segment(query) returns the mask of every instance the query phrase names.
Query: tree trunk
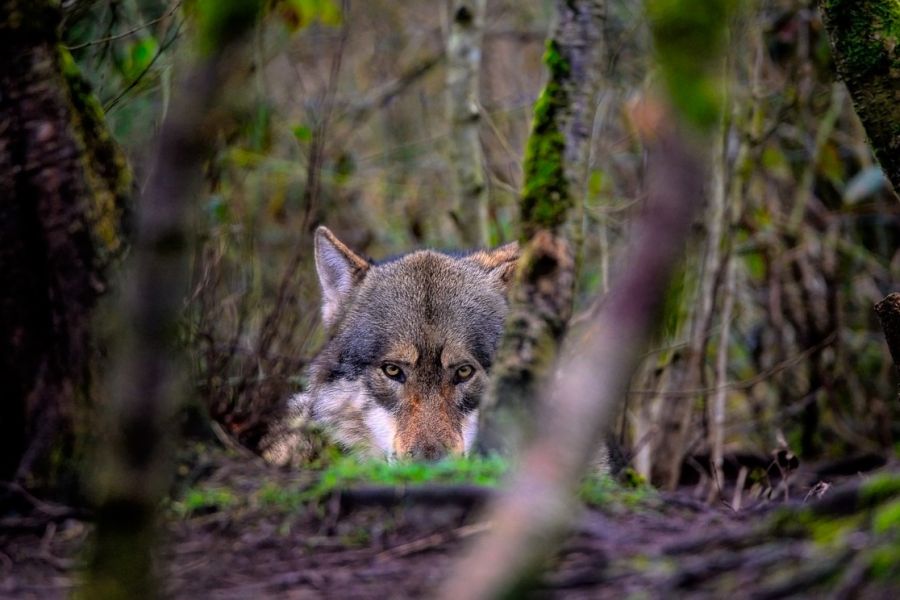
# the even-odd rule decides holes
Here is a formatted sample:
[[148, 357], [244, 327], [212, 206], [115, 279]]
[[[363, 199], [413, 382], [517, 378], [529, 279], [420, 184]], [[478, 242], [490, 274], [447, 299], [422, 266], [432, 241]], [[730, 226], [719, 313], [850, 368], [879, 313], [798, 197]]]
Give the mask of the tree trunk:
[[487, 190], [483, 165], [484, 160], [479, 134], [480, 123], [479, 78], [481, 58], [481, 46], [486, 0], [454, 0], [452, 7], [452, 22], [447, 47], [447, 92], [450, 127], [450, 165], [454, 172], [455, 209], [453, 217], [466, 247], [484, 247], [488, 243], [487, 220]]
[[[64, 485], [74, 478], [74, 449], [76, 420], [83, 413], [88, 395], [88, 363], [90, 356], [90, 317], [97, 298], [105, 289], [104, 269], [119, 250], [124, 201], [131, 190], [130, 175], [122, 156], [104, 128], [102, 112], [67, 52], [59, 45], [58, 28], [62, 16], [54, 1], [6, 0], [0, 3], [0, 190], [0, 340], [0, 373], [5, 389], [0, 407], [0, 480], [28, 479], [34, 484]], [[52, 464], [47, 451], [52, 447], [61, 458]]]
[[605, 6], [604, 0], [558, 0], [556, 4], [558, 22], [547, 44], [544, 60], [550, 76], [535, 106], [531, 134], [527, 144], [524, 164], [525, 180], [520, 202], [523, 251], [512, 292], [506, 332], [498, 350], [492, 388], [484, 402], [480, 444], [483, 450], [509, 452], [519, 447], [534, 413], [537, 384], [547, 375], [555, 359], [571, 313], [576, 276], [576, 256], [580, 241], [582, 192], [603, 58], [602, 34]]
[[819, 0], [819, 6], [832, 46], [837, 73], [849, 90], [855, 109], [863, 124], [876, 157], [896, 190], [900, 193], [900, 5], [894, 0]]
[[874, 306], [881, 324], [895, 366], [900, 373], [900, 293], [895, 292], [890, 294]]

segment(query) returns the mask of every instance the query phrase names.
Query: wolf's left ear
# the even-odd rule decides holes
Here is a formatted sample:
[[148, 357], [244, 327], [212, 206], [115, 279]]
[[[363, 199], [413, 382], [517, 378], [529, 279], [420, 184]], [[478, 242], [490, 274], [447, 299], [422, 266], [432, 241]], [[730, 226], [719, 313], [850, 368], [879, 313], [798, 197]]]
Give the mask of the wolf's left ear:
[[355, 253], [343, 243], [326, 227], [320, 225], [315, 232], [314, 250], [317, 273], [322, 290], [322, 315], [325, 326], [329, 328], [333, 325], [339, 314], [343, 304], [348, 298], [354, 286], [360, 282], [369, 268], [370, 263]]
[[469, 257], [480, 266], [488, 271], [502, 286], [505, 291], [508, 291], [514, 277], [520, 255], [520, 249], [517, 242], [513, 242], [491, 250], [478, 251]]

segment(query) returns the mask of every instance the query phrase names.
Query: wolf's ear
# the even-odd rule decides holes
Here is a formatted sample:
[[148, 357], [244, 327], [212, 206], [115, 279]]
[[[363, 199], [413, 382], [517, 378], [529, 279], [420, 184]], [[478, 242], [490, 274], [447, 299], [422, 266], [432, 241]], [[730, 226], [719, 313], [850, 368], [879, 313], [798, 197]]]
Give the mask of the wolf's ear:
[[322, 292], [322, 318], [326, 327], [331, 327], [336, 319], [343, 304], [347, 299], [354, 286], [361, 281], [370, 266], [369, 262], [352, 251], [335, 236], [330, 230], [320, 225], [315, 232], [314, 249], [316, 269]]
[[505, 291], [508, 291], [514, 277], [520, 255], [520, 249], [517, 242], [513, 242], [491, 250], [479, 251], [471, 255], [470, 259], [493, 275], [501, 285]]

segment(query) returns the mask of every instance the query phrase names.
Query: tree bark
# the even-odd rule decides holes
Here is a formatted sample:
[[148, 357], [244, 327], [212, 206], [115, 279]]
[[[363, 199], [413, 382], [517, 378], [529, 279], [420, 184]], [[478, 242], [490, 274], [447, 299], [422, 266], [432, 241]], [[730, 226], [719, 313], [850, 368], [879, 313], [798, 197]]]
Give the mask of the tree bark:
[[488, 243], [487, 220], [487, 190], [483, 165], [484, 159], [479, 134], [480, 124], [479, 79], [482, 39], [486, 0], [455, 0], [452, 4], [452, 23], [447, 45], [447, 93], [450, 128], [450, 163], [454, 176], [456, 206], [453, 216], [465, 247], [485, 247]]
[[[0, 479], [28, 479], [52, 487], [73, 482], [76, 419], [83, 416], [89, 394], [90, 319], [96, 300], [106, 287], [104, 271], [119, 251], [125, 200], [131, 190], [130, 174], [123, 157], [105, 129], [102, 112], [67, 51], [61, 48], [58, 32], [62, 14], [56, 4], [48, 1], [6, 0], [0, 3], [0, 142], [0, 318], [0, 373], [5, 389], [0, 407]], [[63, 459], [50, 460], [47, 452], [52, 446]]]
[[547, 43], [544, 61], [550, 76], [535, 106], [531, 134], [527, 144], [524, 165], [525, 178], [520, 202], [523, 251], [512, 292], [506, 332], [498, 350], [491, 390], [484, 402], [480, 440], [481, 449], [507, 454], [519, 447], [522, 439], [530, 435], [528, 428], [533, 421], [537, 386], [549, 372], [557, 355], [571, 313], [576, 279], [576, 259], [581, 237], [581, 193], [585, 179], [590, 139], [604, 53], [602, 38], [605, 0], [558, 0], [556, 4], [558, 21]]
[[895, 292], [890, 294], [874, 306], [881, 324], [895, 366], [900, 372], [900, 293]]
[[832, 46], [837, 73], [849, 90], [855, 109], [863, 124], [876, 157], [896, 190], [900, 193], [900, 5], [894, 0], [819, 0], [819, 6]]

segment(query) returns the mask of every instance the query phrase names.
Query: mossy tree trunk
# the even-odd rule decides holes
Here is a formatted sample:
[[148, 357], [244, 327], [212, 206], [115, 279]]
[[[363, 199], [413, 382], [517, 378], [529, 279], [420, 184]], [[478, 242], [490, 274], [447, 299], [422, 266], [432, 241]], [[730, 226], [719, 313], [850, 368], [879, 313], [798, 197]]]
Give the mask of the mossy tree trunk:
[[[123, 158], [106, 131], [100, 108], [59, 39], [60, 10], [54, 1], [5, 0], [0, 5], [0, 180], [0, 374], [5, 390], [0, 401], [0, 480], [15, 480], [36, 485], [61, 486], [73, 481], [76, 419], [82, 416], [89, 393], [90, 319], [95, 302], [106, 286], [104, 271], [119, 250], [124, 201], [131, 189], [130, 175]], [[58, 458], [50, 460], [51, 447]]]
[[837, 73], [849, 90], [855, 109], [863, 124], [876, 157], [896, 190], [900, 193], [900, 4], [895, 0], [819, 0], [819, 6], [832, 46]]
[[889, 295], [875, 305], [875, 310], [881, 324], [888, 347], [896, 369], [900, 374], [900, 293], [894, 292]]
[[544, 62], [548, 72], [548, 80], [534, 108], [533, 122], [524, 160], [524, 181], [520, 203], [523, 252], [511, 294], [506, 333], [498, 350], [492, 388], [484, 402], [480, 444], [484, 450], [507, 452], [519, 446], [533, 415], [537, 386], [549, 371], [556, 357], [571, 313], [576, 277], [576, 257], [581, 237], [581, 194], [584, 188], [590, 139], [604, 53], [602, 32], [605, 15], [605, 0], [557, 0], [556, 5], [557, 23], [547, 43]]

